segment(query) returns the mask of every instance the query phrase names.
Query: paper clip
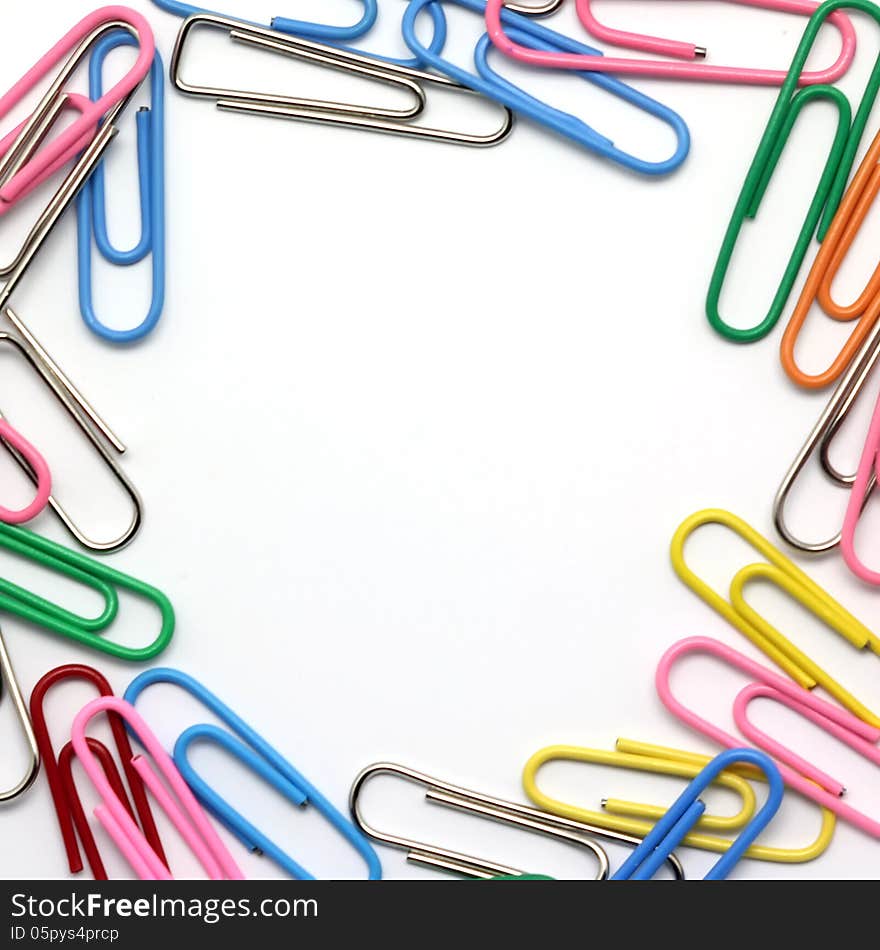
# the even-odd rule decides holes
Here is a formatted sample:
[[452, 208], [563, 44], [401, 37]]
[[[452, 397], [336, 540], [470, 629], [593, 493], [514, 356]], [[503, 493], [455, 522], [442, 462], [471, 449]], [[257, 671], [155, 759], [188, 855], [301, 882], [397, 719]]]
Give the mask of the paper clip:
[[[389, 846], [407, 851], [407, 860], [418, 865], [479, 879], [491, 879], [499, 876], [520, 877], [527, 872], [488, 860], [475, 857], [380, 831], [368, 824], [364, 817], [360, 799], [364, 786], [372, 779], [381, 775], [391, 775], [426, 789], [425, 797], [427, 802], [446, 806], [463, 812], [510, 825], [592, 851], [599, 864], [596, 880], [605, 880], [610, 869], [606, 852], [592, 836], [636, 847], [642, 839], [548, 814], [533, 808], [475, 792], [434, 778], [409, 768], [391, 763], [377, 763], [362, 770], [353, 783], [350, 795], [350, 810], [358, 827], [371, 838]], [[670, 855], [668, 862], [676, 879], [683, 879], [684, 873], [676, 855]]]
[[[75, 755], [71, 742], [67, 742], [56, 759], [44, 711], [45, 695], [58, 683], [71, 680], [82, 680], [92, 683], [100, 695], [113, 696], [113, 690], [104, 676], [94, 668], [79, 664], [68, 664], [49, 671], [36, 684], [30, 698], [30, 713], [67, 856], [70, 873], [79, 873], [84, 869], [77, 839], [78, 834], [95, 880], [107, 880], [107, 875], [73, 778], [72, 766]], [[131, 795], [133, 808], [129, 803], [124, 784], [110, 752], [103, 744], [91, 738], [86, 739], [90, 748], [98, 760], [114, 792], [132, 817], [137, 815], [146, 838], [162, 862], [167, 863], [142, 780], [132, 763], [134, 756], [123, 721], [111, 711], [107, 716]]]
[[[504, 0], [487, 0], [486, 21], [491, 42], [504, 54], [527, 64], [547, 68], [600, 71], [620, 75], [633, 75], [667, 79], [780, 86], [785, 82], [788, 71], [638, 59], [603, 57], [598, 59], [575, 53], [539, 51], [524, 45], [503, 26], [501, 14], [505, 6]], [[704, 60], [708, 54], [705, 47], [607, 28], [598, 22], [592, 14], [591, 0], [577, 0], [576, 6], [579, 18], [589, 33], [613, 44], [688, 60]], [[826, 70], [804, 73], [800, 78], [802, 84], [833, 83], [846, 73], [853, 61], [856, 49], [856, 33], [849, 19], [842, 14], [834, 14], [832, 18], [842, 36], [842, 50], [836, 62]], [[817, 10], [817, 3], [804, 0], [732, 0], [749, 6], [810, 16]]]
[[[310, 37], [325, 41], [350, 41], [359, 38], [372, 29], [378, 17], [378, 0], [360, 0], [364, 9], [361, 19], [350, 26], [335, 26], [282, 17], [273, 17], [269, 27], [276, 31]], [[263, 28], [262, 24], [230, 17], [178, 0], [153, 0], [154, 4], [162, 10], [182, 18], [187, 18], [198, 15], [205, 15], [227, 19], [235, 19], [240, 23]]]
[[16, 715], [28, 750], [28, 764], [26, 773], [14, 786], [6, 790], [0, 790], [0, 803], [12, 801], [26, 792], [37, 778], [40, 767], [40, 755], [36, 737], [27, 711], [27, 707], [21, 692], [2, 632], [0, 630], [0, 683], [14, 706]]
[[[78, 265], [80, 310], [85, 324], [96, 334], [111, 343], [126, 344], [140, 341], [156, 327], [164, 308], [166, 263], [165, 243], [164, 66], [157, 50], [150, 73], [152, 105], [137, 112], [138, 169], [141, 212], [141, 235], [137, 244], [129, 250], [118, 250], [111, 242], [107, 226], [104, 162], [98, 164], [91, 178], [85, 182], [77, 201]], [[130, 267], [152, 254], [152, 300], [146, 317], [135, 327], [123, 331], [107, 327], [96, 315], [92, 293], [92, 246], [93, 236], [102, 257], [111, 264]], [[122, 45], [137, 45], [131, 34], [118, 32], [105, 37], [96, 47], [90, 61], [90, 97], [100, 99], [103, 88], [103, 64], [110, 51]]]
[[699, 774], [654, 827], [641, 844], [612, 878], [612, 880], [648, 880], [652, 878], [673, 848], [677, 847], [705, 813], [705, 805], [698, 797], [725, 768], [746, 763], [759, 768], [766, 777], [769, 788], [768, 798], [760, 810], [705, 876], [704, 880], [724, 880], [776, 814], [783, 800], [784, 788], [779, 770], [767, 755], [754, 749], [739, 748], [725, 751], [714, 758]]
[[23, 524], [35, 518], [45, 509], [51, 495], [51, 476], [48, 465], [39, 451], [0, 415], [0, 442], [16, 453], [16, 456], [24, 460], [27, 468], [33, 475], [36, 486], [35, 498], [25, 508], [11, 509], [0, 505], [0, 521], [10, 524]]
[[[696, 513], [685, 520], [675, 533], [671, 546], [672, 563], [677, 575], [696, 594], [737, 629], [799, 685], [807, 690], [819, 685], [855, 716], [875, 727], [880, 727], [880, 719], [756, 611], [746, 600], [745, 591], [748, 584], [757, 580], [773, 585], [858, 649], [868, 648], [880, 657], [880, 639], [867, 628], [767, 540], [744, 521], [729, 512], [718, 509], [709, 509]], [[708, 524], [723, 525], [753, 547], [766, 561], [748, 565], [739, 570], [731, 581], [729, 601], [725, 599], [692, 571], [685, 559], [683, 546], [696, 529]]]
[[[878, 134], [846, 192], [820, 248], [796, 307], [783, 335], [780, 348], [782, 364], [788, 377], [798, 385], [811, 389], [822, 388], [834, 382], [842, 375], [861, 349], [880, 313], [880, 264], [876, 269], [863, 291], [855, 301], [848, 305], [838, 305], [832, 297], [832, 284], [880, 190], [880, 134]], [[858, 321], [840, 352], [826, 370], [813, 374], [804, 372], [796, 362], [795, 349], [799, 335], [814, 303], [818, 300], [828, 316], [839, 321]]]
[[[235, 20], [203, 14], [188, 18], [182, 25], [173, 50], [170, 68], [171, 81], [182, 94], [213, 100], [221, 111], [225, 111], [290, 119], [398, 135], [466, 146], [486, 147], [498, 144], [508, 136], [514, 124], [510, 110], [504, 110], [504, 120], [498, 130], [488, 134], [471, 134], [414, 125], [409, 122], [422, 113], [427, 102], [425, 87], [429, 85], [470, 95], [472, 90], [441, 76], [360, 53], [324, 45], [298, 37], [278, 35], [270, 30], [244, 25]], [[401, 88], [413, 95], [413, 105], [406, 109], [391, 109], [377, 106], [309, 99], [190, 84], [181, 77], [181, 65], [188, 37], [199, 26], [225, 31], [233, 41], [337, 69], [384, 84]]]
[[[880, 88], [880, 56], [876, 61], [859, 107], [854, 117], [848, 98], [840, 89], [829, 85], [816, 85], [797, 90], [798, 81], [817, 36], [826, 19], [837, 10], [848, 9], [865, 13], [880, 25], [880, 9], [871, 0], [826, 0], [811, 17], [756, 153], [731, 217], [712, 276], [707, 296], [706, 313], [711, 326], [721, 335], [735, 342], [752, 342], [762, 339], [775, 327], [786, 305], [814, 235], [823, 242], [841, 202], [862, 136]], [[779, 285], [766, 316], [752, 327], [741, 329], [732, 326], [719, 315], [720, 299], [735, 248], [746, 220], [755, 218], [791, 132], [804, 106], [815, 100], [827, 100], [837, 111], [837, 128], [819, 183]]]
[[[681, 721], [723, 747], [738, 748], [743, 742], [692, 711], [673, 695], [669, 681], [673, 665], [684, 656], [700, 653], [713, 656], [732, 668], [740, 670], [761, 685], [752, 684], [741, 691], [734, 705], [734, 720], [750, 741], [756, 742], [760, 733], [745, 719], [745, 706], [757, 695], [753, 690], [770, 687], [769, 695], [847, 744], [875, 763], [880, 764], [880, 752], [874, 744], [880, 739], [880, 729], [868, 725], [849, 713], [818, 698], [806, 690], [721, 643], [706, 637], [692, 637], [678, 642], [668, 649], [661, 659], [656, 672], [655, 683], [661, 702]], [[785, 784], [847, 822], [875, 837], [880, 837], [880, 824], [843, 802], [844, 787], [790, 751], [774, 743], [773, 754]]]
[[[74, 613], [0, 577], [0, 610], [13, 614], [44, 629], [120, 659], [132, 662], [143, 662], [153, 659], [167, 647], [173, 635], [175, 623], [174, 611], [168, 598], [156, 588], [110, 567], [104, 563], [76, 552], [23, 528], [0, 523], [0, 547], [94, 590], [104, 599], [104, 608], [98, 616], [89, 618]], [[131, 647], [112, 641], [104, 635], [118, 617], [119, 602], [117, 587], [152, 602], [160, 612], [161, 628], [154, 640], [145, 647]]]
[[[79, 543], [94, 553], [111, 553], [122, 549], [135, 537], [142, 523], [143, 506], [138, 492], [116, 460], [113, 453], [124, 454], [126, 447], [49, 355], [13, 310], [7, 306], [4, 313], [13, 331], [0, 328], [0, 345], [8, 345], [31, 366], [91, 444], [131, 502], [132, 516], [128, 526], [120, 536], [110, 541], [97, 541], [90, 538], [80, 529], [53, 494], [48, 495], [47, 503], [68, 532]], [[28, 457], [10, 442], [5, 445], [23, 470], [37, 485], [40, 481], [40, 475]]]
[[134, 755], [131, 760], [132, 767], [198, 859], [212, 880], [242, 880], [243, 875], [159, 741], [136, 710], [123, 700], [113, 696], [102, 696], [87, 704], [76, 716], [72, 729], [72, 743], [75, 753], [103, 801], [93, 812], [141, 880], [172, 880], [171, 873], [138, 826], [109, 781], [85, 734], [85, 730], [92, 718], [104, 711], [117, 715], [123, 721], [155, 762], [155, 767], [141, 754]]
[[[638, 173], [649, 175], [668, 174], [680, 166], [689, 152], [690, 138], [687, 126], [679, 115], [667, 107], [613, 77], [585, 72], [578, 76], [666, 123], [674, 132], [677, 144], [674, 154], [668, 159], [656, 162], [638, 158], [616, 147], [613, 142], [576, 117], [541, 102], [499, 75], [488, 66], [489, 40], [484, 34], [475, 51], [477, 73], [462, 68], [425, 46], [417, 34], [417, 24], [420, 13], [439, 0], [411, 0], [405, 11], [402, 25], [405, 42], [422, 62], [460, 84], [513, 110], [577, 143], [586, 149]], [[558, 49], [594, 55], [599, 52], [519, 15], [504, 10], [503, 19], [529, 44], [541, 49]], [[442, 0], [481, 15], [485, 15], [485, 0]]]
[[[0, 215], [5, 214], [19, 201], [78, 155], [82, 153], [31, 229], [13, 261], [0, 269], [0, 277], [6, 281], [0, 293], [0, 313], [4, 309], [46, 239], [100, 160], [117, 132], [114, 122], [149, 69], [155, 53], [152, 33], [145, 19], [127, 7], [111, 6], [96, 11], [85, 18], [58, 43], [0, 99], [0, 118], [8, 114], [37, 83], [68, 54], [72, 53], [31, 116], [0, 140]], [[137, 62], [127, 74], [97, 101], [63, 91], [63, 87], [93, 45], [105, 35], [120, 29], [133, 33], [139, 40]], [[75, 121], [47, 145], [42, 143], [60, 115], [68, 108], [81, 113]]]
[[173, 755], [177, 768], [203, 807], [220, 822], [250, 850], [267, 856], [295, 878], [312, 880], [313, 876], [231, 806], [199, 775], [188, 759], [189, 748], [195, 743], [208, 742], [217, 744], [270, 784], [293, 803], [300, 806], [311, 804], [332, 827], [347, 840], [367, 864], [370, 879], [381, 879], [381, 866], [377, 854], [365, 837], [297, 770], [222, 701], [192, 677], [180, 671], [167, 668], [156, 668], [144, 672], [135, 678], [124, 693], [125, 700], [133, 706], [146, 688], [157, 683], [175, 684], [201, 703], [229, 727], [227, 731], [213, 725], [199, 724], [184, 731], [176, 741]]
[[[550, 813], [576, 821], [628, 834], [642, 840], [649, 834], [653, 826], [667, 812], [666, 808], [611, 799], [602, 799], [600, 812], [560, 801], [543, 792], [537, 784], [537, 774], [549, 762], [564, 761], [599, 764], [616, 768], [694, 779], [711, 762], [711, 757], [625, 739], [617, 739], [614, 751], [608, 751], [561, 745], [547, 747], [536, 752], [523, 767], [523, 785], [529, 799], [538, 807]], [[739, 813], [731, 816], [701, 815], [695, 830], [688, 831], [681, 843], [686, 846], [724, 854], [732, 845], [731, 839], [711, 832], [732, 832], [743, 828], [755, 813], [756, 795], [746, 779], [764, 779], [761, 770], [735, 769], [722, 771], [713, 782], [738, 794], [742, 802]], [[823, 809], [821, 828], [816, 841], [799, 848], [783, 848], [752, 843], [744, 853], [743, 857], [777, 863], [804, 863], [824, 854], [832, 839], [836, 823], [834, 814]]]
[[[812, 458], [817, 455], [824, 471], [835, 485], [851, 491], [856, 478], [855, 474], [844, 474], [837, 470], [830, 457], [831, 445], [867, 381], [880, 353], [880, 322], [874, 322], [861, 349], [845, 371], [832, 396], [788, 470], [776, 494], [773, 504], [773, 518], [776, 529], [788, 544], [806, 553], [825, 553], [835, 548], [841, 541], [841, 531], [824, 541], [812, 542], [801, 539], [790, 528], [785, 514], [786, 505], [798, 479]], [[876, 479], [872, 471], [862, 492], [863, 505], [875, 487]]]

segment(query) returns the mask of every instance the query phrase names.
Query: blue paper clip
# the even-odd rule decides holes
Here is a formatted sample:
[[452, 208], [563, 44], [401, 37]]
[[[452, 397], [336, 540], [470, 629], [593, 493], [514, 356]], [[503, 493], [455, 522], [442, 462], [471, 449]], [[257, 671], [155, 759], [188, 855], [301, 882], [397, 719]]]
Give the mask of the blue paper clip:
[[177, 739], [173, 754], [178, 769], [202, 805], [249, 849], [265, 854], [281, 868], [297, 879], [314, 880], [313, 876], [215, 792], [194, 769], [188, 759], [188, 750], [193, 743], [201, 741], [217, 743], [296, 805], [313, 804], [318, 811], [358, 852], [367, 864], [370, 880], [379, 880], [382, 874], [379, 858], [367, 838], [284, 758], [216, 696], [187, 674], [170, 668], [157, 668], [146, 671], [134, 679], [125, 692], [124, 699], [133, 705], [144, 690], [155, 683], [167, 683], [177, 685], [198, 700], [229, 727], [230, 732], [213, 725], [201, 724], [187, 729]]
[[723, 856], [711, 868], [703, 880], [722, 880], [727, 877], [754, 841], [774, 817], [783, 799], [784, 785], [778, 768], [769, 756], [755, 749], [741, 748], [724, 751], [712, 760], [696, 777], [610, 880], [648, 880], [654, 875], [674, 849], [679, 846], [705, 812], [705, 805], [698, 797], [722, 771], [735, 765], [746, 763], [755, 766], [765, 774], [769, 788], [767, 800]]
[[[104, 164], [103, 160], [80, 192], [77, 201], [79, 300], [82, 317], [89, 329], [109, 342], [121, 344], [138, 342], [155, 328], [164, 309], [166, 260], [165, 243], [164, 73], [164, 66], [157, 50], [150, 74], [152, 105], [150, 109], [141, 109], [137, 115], [138, 168], [141, 211], [141, 238], [134, 247], [124, 252], [114, 247], [108, 234]], [[111, 264], [129, 266], [140, 262], [152, 253], [152, 299], [147, 316], [138, 326], [127, 330], [112, 329], [101, 322], [95, 312], [92, 289], [92, 236], [102, 257]], [[90, 97], [95, 100], [101, 97], [103, 88], [102, 73], [104, 61], [111, 50], [124, 45], [136, 45], [137, 41], [130, 33], [117, 32], [109, 35], [97, 44], [90, 62]]]
[[[278, 31], [330, 42], [347, 42], [358, 38], [368, 32], [375, 24], [378, 14], [378, 0], [360, 0], [364, 8], [362, 18], [356, 23], [346, 27], [339, 27], [282, 17], [272, 17], [269, 27]], [[220, 16], [229, 16], [177, 0], [153, 0], [154, 4], [165, 11], [183, 18], [198, 14], [208, 14]], [[252, 26], [265, 27], [265, 24], [249, 21], [239, 17], [232, 17]]]
[[[402, 28], [405, 41], [420, 61], [462, 84], [553, 130], [592, 151], [633, 171], [649, 175], [665, 175], [678, 168], [689, 154], [690, 132], [682, 117], [665, 105], [611, 76], [580, 71], [579, 76], [663, 121], [673, 129], [677, 142], [676, 150], [668, 160], [653, 162], [638, 158], [616, 147], [612, 141], [599, 133], [577, 117], [554, 108], [528, 94], [491, 69], [487, 60], [490, 39], [484, 33], [475, 50], [477, 74], [457, 66], [422, 44], [415, 31], [420, 12], [430, 3], [453, 3], [483, 16], [485, 12], [485, 0], [410, 0], [404, 15]], [[558, 33], [515, 13], [505, 10], [502, 14], [505, 23], [515, 31], [519, 40], [536, 48], [602, 55], [599, 51]]]

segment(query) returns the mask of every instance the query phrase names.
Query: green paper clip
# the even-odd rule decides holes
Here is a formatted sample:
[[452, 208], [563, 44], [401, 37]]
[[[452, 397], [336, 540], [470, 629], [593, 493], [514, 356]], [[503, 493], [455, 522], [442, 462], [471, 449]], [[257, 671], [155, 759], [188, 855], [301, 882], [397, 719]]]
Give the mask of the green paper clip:
[[[845, 94], [831, 85], [819, 84], [797, 89], [802, 73], [821, 27], [833, 12], [844, 9], [860, 11], [880, 23], [880, 8], [869, 0], [828, 0], [818, 8], [809, 21], [745, 181], [723, 241], [711, 280], [706, 303], [707, 319], [717, 332], [731, 341], [746, 343], [762, 339], [775, 327], [786, 305], [814, 235], [823, 240], [841, 201], [862, 137], [880, 88], [880, 56], [876, 61], [859, 108], [853, 119], [851, 105]], [[762, 201], [794, 126], [804, 107], [813, 100], [828, 100], [838, 111], [838, 124], [820, 181], [769, 311], [761, 322], [747, 329], [738, 329], [727, 323], [720, 315], [720, 299], [735, 248], [746, 220], [756, 218]]]
[[[168, 645], [174, 632], [175, 620], [173, 608], [168, 598], [156, 588], [116, 570], [99, 561], [74, 551], [23, 528], [0, 523], [0, 547], [67, 577], [98, 592], [104, 598], [104, 608], [98, 617], [88, 618], [71, 612], [5, 579], [0, 577], [0, 611], [6, 611], [45, 629], [120, 659], [132, 662], [143, 662], [155, 659]], [[162, 620], [160, 632], [148, 646], [137, 648], [122, 645], [100, 635], [110, 627], [117, 617], [119, 608], [118, 589], [123, 589], [151, 601], [158, 607]]]

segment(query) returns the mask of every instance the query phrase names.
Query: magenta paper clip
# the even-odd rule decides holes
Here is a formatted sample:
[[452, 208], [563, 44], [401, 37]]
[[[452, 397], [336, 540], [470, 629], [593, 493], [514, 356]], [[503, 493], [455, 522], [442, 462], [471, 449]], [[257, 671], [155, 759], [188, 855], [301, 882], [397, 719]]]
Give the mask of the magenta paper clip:
[[[38, 61], [0, 100], [0, 120], [4, 117], [70, 53], [70, 59], [58, 75], [35, 113], [0, 140], [0, 215], [4, 214], [22, 198], [79, 153], [91, 140], [106, 114], [130, 95], [144, 79], [152, 64], [155, 51], [153, 34], [146, 19], [135, 11], [123, 6], [106, 6], [85, 17]], [[62, 87], [89, 47], [100, 35], [118, 28], [132, 32], [138, 39], [138, 57], [132, 69], [105, 94], [93, 102], [87, 97], [63, 92]], [[75, 109], [80, 115], [52, 141], [30, 154], [33, 141], [42, 137], [64, 109]], [[14, 168], [25, 157], [22, 167]]]
[[[503, 53], [522, 62], [539, 67], [588, 71], [680, 80], [775, 86], [783, 86], [789, 69], [779, 70], [680, 62], [594, 56], [538, 50], [516, 43], [506, 32], [501, 20], [505, 0], [488, 0], [486, 8], [487, 29], [492, 42]], [[687, 60], [701, 60], [706, 54], [705, 49], [691, 44], [611, 29], [600, 24], [593, 15], [590, 0], [577, 0], [578, 15], [589, 32], [612, 43], [648, 52], [659, 53]], [[823, 70], [803, 72], [800, 85], [832, 84], [845, 74], [854, 60], [857, 42], [855, 30], [849, 17], [836, 10], [829, 18], [841, 33], [842, 47], [835, 64]], [[806, 16], [814, 14], [820, 4], [809, 0], [729, 0], [746, 5]]]
[[0, 417], [0, 440], [22, 460], [32, 472], [36, 485], [36, 493], [32, 502], [22, 509], [12, 510], [0, 505], [0, 521], [9, 524], [23, 524], [38, 516], [45, 508], [49, 501], [51, 493], [51, 475], [46, 461], [36, 448], [5, 420]]
[[655, 678], [656, 691], [666, 708], [685, 724], [723, 747], [731, 749], [742, 747], [743, 741], [711, 723], [683, 704], [673, 695], [669, 681], [673, 666], [682, 657], [694, 654], [707, 654], [759, 681], [748, 686], [737, 696], [734, 706], [734, 720], [745, 736], [777, 759], [780, 772], [786, 785], [870, 835], [880, 838], [880, 824], [842, 801], [841, 797], [845, 792], [843, 785], [788, 749], [766, 736], [748, 722], [745, 712], [748, 703], [759, 696], [773, 698], [842, 741], [870, 760], [880, 764], [880, 751], [875, 745], [880, 739], [880, 730], [867, 724], [850, 713], [819, 698], [788, 679], [753, 661], [744, 655], [711, 638], [693, 637], [678, 642], [668, 649], [659, 662]]
[[76, 716], [72, 730], [72, 746], [89, 778], [101, 796], [103, 803], [95, 808], [95, 815], [138, 875], [141, 880], [171, 880], [172, 876], [112, 787], [88, 741], [85, 731], [91, 719], [102, 712], [112, 712], [121, 717], [135, 737], [152, 757], [159, 771], [142, 755], [135, 755], [130, 762], [154, 799], [170, 819], [212, 880], [242, 880], [243, 874], [222, 842], [170, 757], [141, 716], [129, 703], [115, 696], [102, 696], [87, 704]]
[[872, 418], [868, 434], [860, 460], [855, 480], [852, 487], [842, 529], [840, 545], [843, 557], [850, 570], [863, 581], [876, 586], [880, 586], [880, 573], [867, 567], [862, 561], [855, 551], [855, 535], [862, 511], [880, 473], [880, 399], [878, 399]]

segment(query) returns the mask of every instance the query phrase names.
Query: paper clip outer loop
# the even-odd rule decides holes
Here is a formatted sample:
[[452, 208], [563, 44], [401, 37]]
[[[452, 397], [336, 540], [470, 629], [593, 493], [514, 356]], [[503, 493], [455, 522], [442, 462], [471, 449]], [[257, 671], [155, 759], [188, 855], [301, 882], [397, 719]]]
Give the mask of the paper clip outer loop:
[[[49, 631], [76, 641], [85, 646], [129, 662], [144, 662], [153, 659], [167, 647], [173, 635], [175, 623], [173, 607], [165, 595], [152, 586], [114, 569], [101, 562], [81, 554], [25, 529], [0, 523], [0, 546], [42, 566], [93, 588], [104, 598], [105, 605], [100, 615], [94, 618], [86, 618], [72, 613], [0, 577], [0, 610], [6, 611]], [[148, 600], [158, 608], [161, 618], [161, 629], [152, 643], [143, 647], [128, 647], [100, 635], [110, 627], [118, 614], [118, 596], [115, 588], [120, 588]]]
[[122, 719], [157, 765], [158, 771], [141, 755], [135, 755], [131, 764], [213, 880], [242, 880], [242, 873], [212, 826], [161, 744], [136, 710], [123, 700], [113, 696], [102, 696], [87, 704], [75, 717], [72, 729], [72, 745], [89, 778], [104, 802], [95, 809], [96, 816], [142, 880], [171, 880], [172, 876], [118, 797], [89, 745], [85, 730], [92, 718], [104, 711], [113, 713]]
[[[161, 57], [157, 51], [150, 73], [152, 108], [140, 110], [137, 115], [138, 168], [141, 213], [141, 237], [131, 250], [118, 250], [110, 241], [107, 222], [104, 162], [100, 163], [77, 197], [78, 268], [80, 309], [86, 327], [109, 343], [128, 344], [140, 341], [155, 328], [162, 314], [165, 301], [166, 257], [165, 212], [164, 69]], [[96, 315], [92, 291], [92, 236], [102, 257], [111, 264], [130, 267], [152, 254], [152, 298], [147, 315], [137, 326], [124, 331], [107, 327]], [[103, 63], [110, 51], [120, 46], [136, 44], [134, 38], [125, 32], [107, 35], [96, 47], [90, 62], [90, 94], [93, 99], [101, 98]]]
[[[30, 714], [49, 786], [71, 873], [81, 873], [83, 865], [76, 837], [78, 833], [95, 880], [107, 880], [107, 875], [73, 780], [71, 767], [74, 754], [70, 743], [66, 744], [56, 760], [44, 709], [46, 693], [59, 683], [70, 680], [90, 682], [100, 695], [113, 696], [113, 690], [106, 678], [97, 669], [81, 664], [68, 664], [49, 671], [35, 685], [30, 698]], [[130, 789], [134, 807], [146, 837], [163, 863], [167, 863], [142, 781], [132, 765], [133, 752], [123, 722], [111, 712], [108, 716], [111, 730]], [[109, 751], [99, 742], [89, 738], [90, 747], [100, 761], [108, 780], [133, 817], [121, 779]]]
[[[544, 764], [559, 760], [593, 763], [692, 779], [711, 761], [712, 757], [626, 739], [618, 739], [613, 752], [570, 746], [552, 746], [538, 751], [526, 763], [523, 773], [523, 785], [529, 799], [540, 808], [573, 820], [595, 824], [644, 838], [667, 810], [663, 807], [603, 798], [601, 811], [595, 811], [554, 799], [539, 788], [536, 777]], [[727, 770], [719, 774], [715, 782], [739, 795], [743, 803], [738, 813], [731, 816], [702, 815], [694, 831], [690, 831], [681, 842], [685, 846], [723, 854], [731, 845], [731, 840], [709, 831], [730, 832], [742, 828], [754, 814], [757, 798], [747, 779], [762, 779], [764, 773], [747, 767]], [[830, 846], [836, 823], [834, 814], [823, 809], [820, 832], [814, 842], [800, 848], [785, 848], [753, 843], [744, 854], [746, 858], [776, 863], [804, 863], [819, 857]]]
[[177, 767], [202, 805], [249, 849], [258, 848], [294, 877], [301, 879], [315, 878], [233, 808], [202, 779], [188, 760], [188, 752], [192, 743], [208, 741], [217, 743], [297, 805], [311, 804], [358, 853], [366, 863], [370, 880], [381, 879], [382, 871], [378, 856], [366, 837], [313, 785], [278, 752], [214, 694], [187, 673], [169, 668], [156, 668], [144, 672], [134, 679], [125, 692], [125, 700], [134, 706], [145, 689], [156, 683], [173, 684], [184, 690], [213, 713], [229, 728], [229, 732], [210, 725], [197, 725], [182, 733], [175, 744], [174, 759]]
[[[838, 306], [832, 298], [832, 284], [880, 190], [880, 134], [878, 134], [846, 193], [822, 243], [798, 302], [783, 335], [780, 347], [781, 362], [787, 375], [795, 384], [808, 389], [821, 389], [837, 381], [861, 350], [880, 314], [880, 264], [876, 269], [863, 291], [852, 305]], [[808, 374], [797, 365], [795, 350], [800, 333], [817, 298], [827, 314], [835, 320], [849, 321], [858, 318], [856, 325], [839, 353], [825, 371]]]
[[765, 774], [769, 788], [767, 799], [759, 811], [705, 876], [704, 880], [722, 880], [728, 877], [735, 866], [745, 855], [749, 847], [772, 820], [782, 803], [784, 792], [782, 777], [775, 763], [764, 753], [754, 749], [738, 748], [719, 753], [697, 776], [645, 838], [643, 842], [614, 875], [611, 880], [646, 880], [652, 877], [670, 851], [681, 843], [687, 832], [705, 811], [705, 807], [698, 797], [722, 771], [732, 766], [747, 763], [757, 767]]
[[[684, 521], [674, 535], [670, 551], [673, 567], [680, 579], [703, 600], [744, 635], [801, 687], [812, 690], [818, 683], [854, 714], [880, 728], [880, 719], [847, 692], [823, 670], [747, 604], [744, 595], [745, 584], [757, 579], [771, 582], [858, 649], [869, 648], [880, 656], [880, 639], [852, 615], [765, 538], [744, 521], [731, 513], [720, 509], [709, 509], [696, 513]], [[767, 563], [748, 565], [737, 573], [732, 580], [730, 600], [726, 600], [697, 575], [688, 565], [684, 553], [685, 543], [695, 530], [707, 524], [717, 524], [728, 528], [767, 559]]]
[[[498, 75], [488, 64], [488, 41], [484, 36], [475, 49], [476, 74], [453, 63], [424, 46], [417, 34], [416, 27], [419, 15], [429, 4], [441, 0], [411, 0], [404, 14], [402, 27], [405, 41], [414, 54], [427, 65], [463, 85], [514, 110], [572, 140], [589, 150], [634, 172], [649, 175], [665, 175], [678, 168], [689, 154], [690, 138], [687, 126], [677, 113], [653, 99], [614, 78], [587, 72], [581, 77], [666, 123], [674, 132], [677, 144], [674, 154], [666, 160], [655, 162], [637, 158], [615, 147], [611, 140], [597, 132], [580, 119], [537, 100]], [[591, 55], [598, 52], [524, 17], [505, 11], [503, 15], [509, 24], [536, 46], [577, 50]], [[479, 14], [485, 13], [485, 0], [442, 0]]]
[[[742, 744], [740, 740], [697, 714], [678, 700], [672, 692], [670, 681], [672, 669], [677, 661], [685, 656], [701, 653], [718, 659], [731, 668], [737, 669], [780, 694], [790, 697], [797, 705], [797, 710], [819, 724], [833, 735], [839, 735], [838, 730], [831, 727], [841, 727], [849, 736], [863, 740], [867, 745], [880, 741], [880, 730], [866, 724], [846, 711], [822, 700], [788, 680], [716, 640], [704, 637], [692, 637], [673, 644], [660, 659], [655, 678], [655, 684], [659, 697], [668, 710], [686, 725], [725, 748], [737, 748]], [[851, 820], [851, 809], [839, 800], [845, 789], [837, 782], [827, 789], [781, 761], [777, 763], [785, 784], [822, 807], [847, 821]], [[811, 766], [812, 774], [819, 774]]]
[[[682, 80], [780, 86], [786, 81], [787, 71], [728, 66], [609, 57], [603, 55], [601, 59], [591, 60], [579, 53], [537, 51], [523, 44], [503, 27], [504, 0], [488, 0], [486, 7], [487, 30], [493, 44], [507, 56], [529, 65], [545, 68], [600, 71], [610, 73]], [[833, 83], [848, 70], [854, 58], [856, 49], [856, 33], [849, 19], [839, 14], [834, 21], [842, 35], [842, 51], [830, 69], [803, 73], [798, 80], [803, 84]], [[627, 44], [685, 58], [696, 59], [698, 51], [695, 46], [624, 33], [617, 35], [631, 38]], [[765, 0], [751, 4], [810, 15], [817, 9], [814, 3], [779, 3]], [[587, 29], [596, 24], [589, 7], [589, 0], [577, 0], [578, 12]]]
[[[744, 343], [760, 340], [774, 328], [784, 309], [814, 235], [823, 241], [840, 204], [857, 151], [880, 87], [880, 56], [874, 65], [858, 110], [853, 118], [849, 100], [838, 88], [826, 85], [812, 86], [796, 91], [798, 82], [821, 27], [833, 12], [844, 9], [862, 12], [880, 24], [880, 9], [871, 0], [827, 0], [814, 13], [807, 26], [745, 181], [728, 226], [711, 279], [706, 304], [707, 318], [714, 329], [729, 340]], [[746, 219], [755, 217], [794, 124], [804, 105], [815, 99], [826, 99], [836, 107], [838, 114], [837, 130], [818, 187], [769, 310], [763, 320], [749, 328], [741, 329], [728, 324], [720, 315], [720, 299], [733, 254]]]
[[21, 525], [35, 518], [47, 507], [52, 489], [52, 482], [48, 464], [38, 450], [4, 419], [0, 415], [0, 440], [18, 452], [32, 471], [36, 485], [36, 493], [34, 498], [26, 507], [16, 510], [0, 506], [0, 522]]

